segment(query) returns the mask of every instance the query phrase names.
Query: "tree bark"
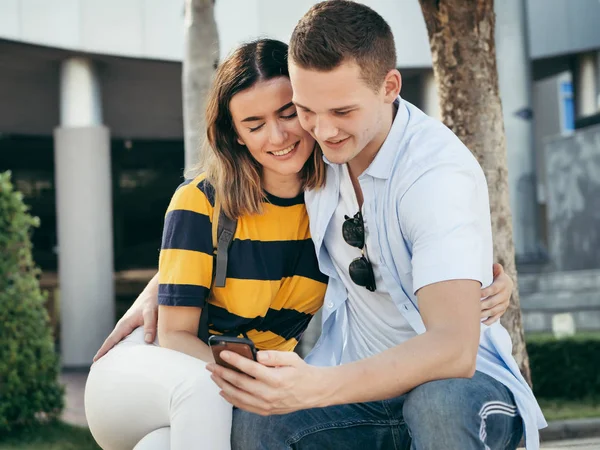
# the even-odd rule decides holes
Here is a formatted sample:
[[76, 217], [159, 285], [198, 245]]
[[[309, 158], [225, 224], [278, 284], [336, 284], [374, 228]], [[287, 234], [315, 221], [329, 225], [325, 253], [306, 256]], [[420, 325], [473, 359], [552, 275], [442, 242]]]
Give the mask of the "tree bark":
[[219, 48], [217, 28], [214, 16], [214, 0], [185, 0], [184, 24], [185, 32], [185, 51], [182, 69], [183, 108], [185, 160], [186, 170], [196, 165], [199, 160], [200, 150], [205, 134], [205, 96], [212, 80], [212, 75], [218, 61], [219, 53]]
[[510, 307], [502, 319], [502, 323], [507, 329], [513, 341], [513, 353], [523, 375], [531, 386], [531, 377], [522, 324], [513, 242], [512, 221], [509, 199], [505, 137], [501, 101], [499, 93], [495, 43], [495, 17], [493, 0], [419, 0], [426, 24], [429, 37], [434, 71], [439, 96], [442, 121], [455, 133], [477, 158], [486, 176], [489, 188], [492, 228], [494, 239], [494, 259], [503, 265], [507, 273], [515, 282]]

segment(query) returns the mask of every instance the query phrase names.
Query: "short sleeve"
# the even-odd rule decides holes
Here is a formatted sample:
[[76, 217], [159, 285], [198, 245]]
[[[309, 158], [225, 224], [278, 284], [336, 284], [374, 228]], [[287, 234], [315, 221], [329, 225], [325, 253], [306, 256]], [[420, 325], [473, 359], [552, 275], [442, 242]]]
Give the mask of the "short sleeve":
[[412, 253], [411, 257], [414, 293], [424, 286], [439, 282], [457, 279], [470, 279], [478, 281], [483, 285], [488, 285], [491, 271], [492, 245], [487, 186], [483, 174], [452, 164], [446, 164], [429, 170], [420, 176], [410, 187], [400, 201], [399, 213], [402, 230], [410, 245]]
[[158, 300], [160, 305], [203, 307], [208, 297], [212, 280], [213, 262], [212, 229], [211, 221], [213, 205], [207, 192], [207, 184], [197, 179], [181, 185], [176, 191], [166, 212], [162, 240], [159, 262], [159, 295]]

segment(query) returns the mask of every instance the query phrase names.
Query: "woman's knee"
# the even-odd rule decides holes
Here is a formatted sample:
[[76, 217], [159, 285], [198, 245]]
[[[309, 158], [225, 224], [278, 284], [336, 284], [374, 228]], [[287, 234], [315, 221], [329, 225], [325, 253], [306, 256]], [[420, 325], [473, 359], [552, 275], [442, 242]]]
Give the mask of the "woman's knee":
[[[221, 424], [220, 428], [229, 430], [231, 425], [231, 405], [220, 396], [218, 387], [211, 379], [204, 362], [185, 354], [150, 345], [122, 345], [112, 350], [92, 367], [86, 384], [85, 407], [91, 432], [99, 443], [109, 442], [108, 449], [131, 448], [149, 433], [160, 428], [170, 426], [173, 421], [181, 425], [176, 430], [188, 428], [188, 422]], [[127, 446], [115, 447], [115, 439], [119, 442], [126, 440]]]
[[91, 367], [85, 387], [84, 401], [86, 416], [91, 433], [100, 445], [107, 450], [132, 449], [137, 442], [150, 432], [169, 425], [169, 399], [162, 385], [165, 383], [158, 378], [146, 377], [146, 356], [139, 357], [144, 346], [127, 346], [116, 347]]

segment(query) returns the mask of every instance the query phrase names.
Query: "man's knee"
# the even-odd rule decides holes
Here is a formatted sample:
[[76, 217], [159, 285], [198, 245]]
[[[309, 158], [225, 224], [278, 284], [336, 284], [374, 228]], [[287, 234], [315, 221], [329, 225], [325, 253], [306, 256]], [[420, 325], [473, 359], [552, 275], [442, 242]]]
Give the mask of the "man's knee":
[[478, 371], [472, 379], [453, 379], [441, 380], [423, 384], [407, 394], [403, 409], [404, 418], [412, 437], [418, 448], [431, 449], [439, 448], [439, 443], [444, 442], [447, 448], [481, 448], [482, 443], [495, 443], [489, 447], [497, 448], [499, 443], [507, 443], [514, 434], [518, 442], [520, 419], [511, 392], [499, 382]]
[[447, 379], [429, 382], [417, 387], [407, 394], [403, 407], [403, 416], [410, 429], [423, 426], [430, 430], [434, 430], [438, 427], [457, 426], [462, 422], [474, 420], [478, 412], [478, 404], [472, 384], [471, 379]]

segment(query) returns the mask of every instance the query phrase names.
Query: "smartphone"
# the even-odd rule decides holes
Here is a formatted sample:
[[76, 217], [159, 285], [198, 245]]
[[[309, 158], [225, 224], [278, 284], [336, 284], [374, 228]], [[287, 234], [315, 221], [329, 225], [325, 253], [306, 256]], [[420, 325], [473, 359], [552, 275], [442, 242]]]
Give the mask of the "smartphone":
[[209, 337], [208, 343], [211, 348], [216, 363], [222, 366], [236, 371], [241, 372], [239, 369], [226, 362], [220, 357], [220, 354], [224, 349], [238, 354], [244, 357], [257, 361], [257, 357], [256, 356], [257, 352], [253, 342], [250, 340], [245, 338], [221, 336], [214, 335]]

